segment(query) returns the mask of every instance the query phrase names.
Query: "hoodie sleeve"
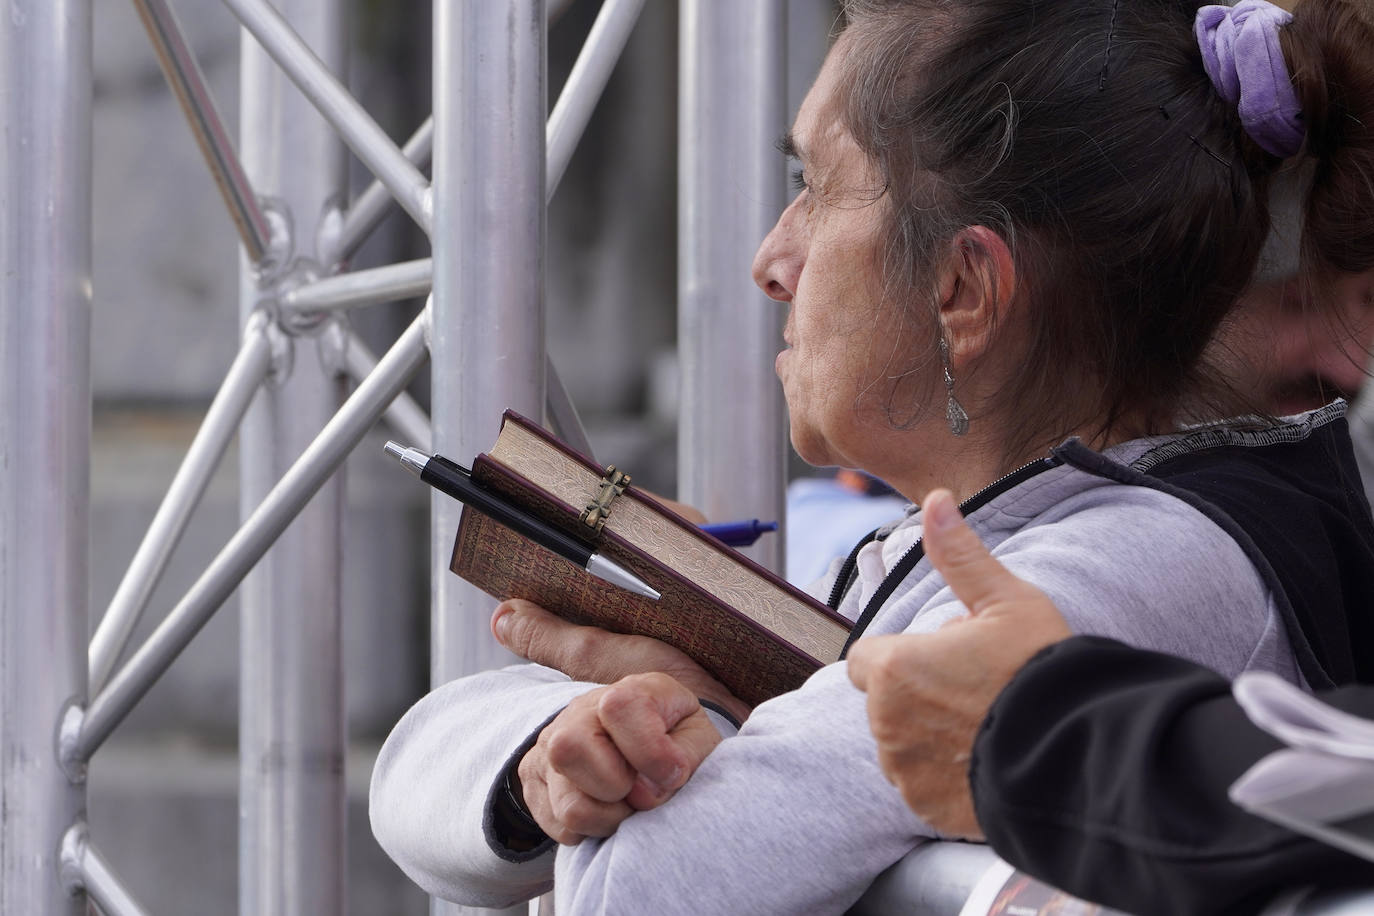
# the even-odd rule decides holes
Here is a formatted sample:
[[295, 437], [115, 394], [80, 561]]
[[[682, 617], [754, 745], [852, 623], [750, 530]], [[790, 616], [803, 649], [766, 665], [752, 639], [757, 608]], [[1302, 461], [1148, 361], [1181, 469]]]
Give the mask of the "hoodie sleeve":
[[494, 820], [495, 793], [504, 787], [504, 775], [514, 753], [527, 746], [545, 723], [578, 695], [599, 685], [571, 681], [560, 673], [536, 665], [521, 665], [459, 679], [437, 688], [412, 707], [390, 733], [375, 763], [370, 786], [369, 813], [375, 839], [406, 875], [431, 895], [473, 906], [504, 907], [548, 891], [552, 878], [554, 845], [550, 840], [524, 853], [505, 848]]

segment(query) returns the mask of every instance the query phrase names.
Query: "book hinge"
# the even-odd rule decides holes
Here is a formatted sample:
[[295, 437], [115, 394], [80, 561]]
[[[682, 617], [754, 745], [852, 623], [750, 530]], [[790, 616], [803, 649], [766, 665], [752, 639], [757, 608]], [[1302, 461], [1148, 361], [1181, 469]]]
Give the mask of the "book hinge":
[[601, 479], [598, 493], [587, 505], [580, 517], [582, 522], [594, 531], [600, 533], [611, 510], [611, 505], [615, 498], [621, 494], [631, 481], [630, 476], [619, 471], [612, 465], [608, 465], [605, 470], [605, 474]]

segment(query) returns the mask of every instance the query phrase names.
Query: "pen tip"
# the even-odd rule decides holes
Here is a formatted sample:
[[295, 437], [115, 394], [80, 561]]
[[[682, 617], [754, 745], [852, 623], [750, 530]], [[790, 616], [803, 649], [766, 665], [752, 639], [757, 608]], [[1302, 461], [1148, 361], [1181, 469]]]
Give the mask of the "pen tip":
[[388, 440], [384, 446], [384, 451], [388, 454], [399, 459], [405, 454], [405, 448], [394, 441]]

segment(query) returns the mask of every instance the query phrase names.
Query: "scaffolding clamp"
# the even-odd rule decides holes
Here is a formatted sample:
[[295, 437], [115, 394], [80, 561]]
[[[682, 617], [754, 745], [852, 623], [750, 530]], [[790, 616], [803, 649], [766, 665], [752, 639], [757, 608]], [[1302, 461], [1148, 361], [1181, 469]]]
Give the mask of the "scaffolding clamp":
[[596, 534], [601, 532], [610, 513], [612, 503], [630, 483], [631, 477], [616, 469], [614, 465], [608, 465], [601, 480], [598, 493], [587, 505], [580, 517], [581, 521]]
[[86, 709], [73, 698], [66, 706], [60, 715], [57, 736], [57, 757], [60, 767], [72, 785], [82, 785], [87, 781], [87, 762], [79, 750], [79, 741], [85, 721]]

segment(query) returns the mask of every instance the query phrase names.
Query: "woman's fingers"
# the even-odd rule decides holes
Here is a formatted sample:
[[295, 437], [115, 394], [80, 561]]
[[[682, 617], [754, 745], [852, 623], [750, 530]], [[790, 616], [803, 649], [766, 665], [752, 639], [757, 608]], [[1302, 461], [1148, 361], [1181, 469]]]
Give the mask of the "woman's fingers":
[[694, 704], [697, 697], [708, 699], [721, 705], [741, 722], [749, 716], [751, 709], [682, 651], [653, 638], [615, 633], [595, 627], [575, 625], [528, 601], [512, 598], [499, 605], [492, 619], [492, 631], [502, 645], [524, 658], [559, 670], [577, 680], [610, 684], [632, 675], [659, 672], [686, 686]]
[[580, 841], [584, 836], [603, 837], [613, 834], [621, 822], [633, 812], [630, 806], [623, 801], [605, 802], [586, 794], [578, 784], [555, 771], [551, 773], [548, 782], [548, 790], [550, 809], [562, 833], [562, 838], [554, 836], [558, 842], [568, 845]]
[[609, 836], [633, 810], [645, 810], [661, 804], [680, 788], [721, 739], [691, 690], [665, 674], [651, 673], [630, 676], [608, 687], [593, 690], [573, 700], [544, 730], [518, 766], [526, 805], [542, 829], [560, 843], [575, 843], [585, 836]]
[[596, 656], [595, 643], [598, 634], [606, 632], [592, 627], [579, 626], [568, 622], [533, 603], [522, 599], [509, 599], [498, 606], [492, 617], [491, 626], [493, 634], [504, 647], [527, 660], [569, 673], [568, 667], [588, 668]]
[[720, 740], [692, 691], [672, 678], [661, 674], [645, 674], [625, 678], [605, 691], [598, 705], [600, 720], [614, 743], [637, 774], [636, 784], [627, 798], [631, 806], [642, 810], [660, 805], [681, 787]]
[[565, 725], [555, 730], [545, 743], [550, 769], [568, 779], [584, 793], [600, 802], [615, 802], [624, 799], [632, 789], [637, 775], [608, 735], [593, 723], [590, 727], [572, 727]]

